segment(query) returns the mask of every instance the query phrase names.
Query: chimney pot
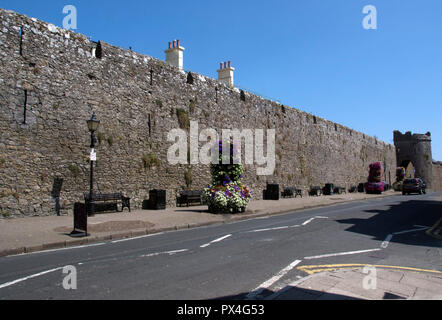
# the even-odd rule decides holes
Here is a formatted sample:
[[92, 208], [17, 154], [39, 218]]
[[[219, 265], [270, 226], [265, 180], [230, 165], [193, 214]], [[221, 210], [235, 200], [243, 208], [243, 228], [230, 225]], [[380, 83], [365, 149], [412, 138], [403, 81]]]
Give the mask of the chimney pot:
[[224, 62], [224, 70], [227, 66], [226, 65], [226, 62]]
[[232, 67], [231, 66], [231, 61], [228, 61], [228, 68]]
[[165, 50], [166, 56], [166, 62], [182, 70], [183, 68], [183, 54], [184, 48], [180, 47], [180, 40], [172, 40], [174, 41], [168, 43], [169, 45], [169, 49]]
[[223, 63], [221, 61], [220, 65], [220, 69], [223, 69]]

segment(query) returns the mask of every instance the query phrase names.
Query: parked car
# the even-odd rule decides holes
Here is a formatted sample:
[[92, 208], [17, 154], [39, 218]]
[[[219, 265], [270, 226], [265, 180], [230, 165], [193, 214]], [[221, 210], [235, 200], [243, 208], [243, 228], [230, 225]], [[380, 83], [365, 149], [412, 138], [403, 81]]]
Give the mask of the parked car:
[[412, 179], [408, 179], [404, 180], [402, 187], [402, 195], [414, 193], [423, 194], [427, 193], [426, 192], [426, 185], [424, 181], [422, 179], [418, 178], [414, 178]]

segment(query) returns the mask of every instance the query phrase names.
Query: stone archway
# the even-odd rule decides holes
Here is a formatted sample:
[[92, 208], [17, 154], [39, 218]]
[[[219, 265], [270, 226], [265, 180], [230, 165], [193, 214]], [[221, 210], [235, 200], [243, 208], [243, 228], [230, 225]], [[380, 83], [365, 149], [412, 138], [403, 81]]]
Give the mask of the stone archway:
[[415, 167], [412, 162], [411, 160], [403, 160], [400, 166], [405, 168], [405, 179], [415, 178]]

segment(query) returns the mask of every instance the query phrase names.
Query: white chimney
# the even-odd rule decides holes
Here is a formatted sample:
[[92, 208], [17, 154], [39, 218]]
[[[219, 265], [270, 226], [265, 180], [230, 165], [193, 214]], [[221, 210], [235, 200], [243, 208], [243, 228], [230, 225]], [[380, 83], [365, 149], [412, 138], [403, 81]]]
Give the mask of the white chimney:
[[174, 40], [173, 43], [169, 42], [169, 47], [166, 51], [165, 49], [166, 57], [166, 62], [182, 70], [183, 68], [183, 51], [186, 49], [180, 46], [180, 40]]
[[234, 75], [233, 73], [235, 69], [231, 67], [231, 63], [229, 60], [228, 63], [224, 62], [224, 64], [220, 62], [220, 68], [221, 69], [217, 70], [218, 74], [218, 80], [225, 83], [226, 84], [231, 87], [235, 86], [234, 85]]

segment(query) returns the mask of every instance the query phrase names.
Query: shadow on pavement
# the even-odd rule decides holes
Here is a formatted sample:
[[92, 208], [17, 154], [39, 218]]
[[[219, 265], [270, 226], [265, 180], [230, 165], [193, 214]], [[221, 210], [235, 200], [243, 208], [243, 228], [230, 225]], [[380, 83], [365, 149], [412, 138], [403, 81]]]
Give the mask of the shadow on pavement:
[[420, 232], [397, 234], [394, 233], [425, 227], [431, 227], [442, 217], [442, 202], [438, 201], [418, 200], [407, 200], [405, 196], [399, 203], [388, 206], [388, 209], [364, 210], [363, 213], [374, 214], [367, 217], [337, 220], [339, 223], [352, 225], [346, 231], [372, 236], [376, 240], [382, 241], [390, 234], [394, 234], [391, 242], [400, 243], [410, 245], [437, 247], [441, 247], [442, 241], [431, 237], [425, 234], [424, 229]]
[[[362, 300], [357, 298], [338, 294], [330, 293], [302, 288], [299, 288], [291, 286], [286, 286], [286, 287], [276, 292], [266, 289], [261, 292], [255, 299], [251, 299], [252, 301], [256, 301], [268, 299], [273, 300]], [[248, 292], [235, 295], [220, 297], [211, 300], [246, 300], [249, 293]]]

